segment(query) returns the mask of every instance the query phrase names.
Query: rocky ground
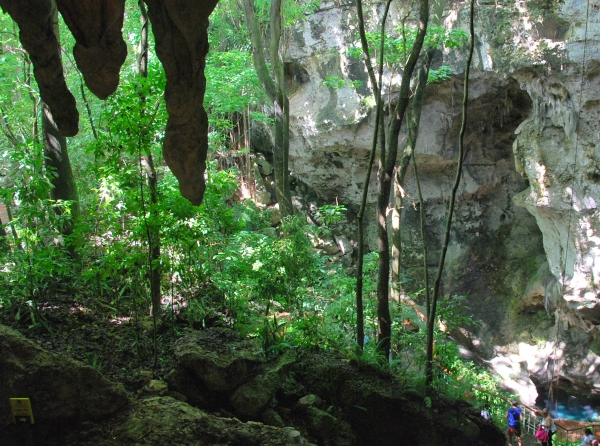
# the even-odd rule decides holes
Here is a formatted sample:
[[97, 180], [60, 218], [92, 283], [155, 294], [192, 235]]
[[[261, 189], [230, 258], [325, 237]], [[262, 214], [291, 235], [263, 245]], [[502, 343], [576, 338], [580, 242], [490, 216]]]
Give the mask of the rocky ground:
[[283, 445], [290, 444], [347, 445], [391, 445], [400, 444], [423, 445], [504, 445], [505, 439], [496, 427], [484, 424], [477, 411], [464, 402], [434, 398], [429, 402], [392, 376], [368, 365], [350, 361], [333, 352], [291, 349], [275, 358], [266, 359], [259, 341], [241, 338], [227, 327], [193, 330], [181, 324], [166, 324], [158, 330], [156, 368], [154, 362], [150, 320], [144, 319], [134, 321], [107, 317], [104, 309], [70, 304], [66, 300], [45, 306], [42, 323], [30, 329], [24, 319], [6, 318], [1, 322], [19, 330], [26, 338], [5, 325], [0, 327], [0, 422], [3, 427], [2, 445], [22, 445], [28, 442], [26, 425], [14, 425], [5, 401], [15, 396], [31, 398], [36, 424], [29, 430], [35, 444], [60, 445], [225, 445]]

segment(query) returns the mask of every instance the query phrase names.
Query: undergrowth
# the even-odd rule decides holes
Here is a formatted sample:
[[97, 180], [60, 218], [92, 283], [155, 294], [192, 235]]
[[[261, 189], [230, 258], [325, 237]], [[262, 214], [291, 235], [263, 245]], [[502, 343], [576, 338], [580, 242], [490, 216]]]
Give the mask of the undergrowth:
[[[344, 207], [337, 204], [322, 206], [314, 216], [320, 225], [308, 224], [304, 216], [285, 217], [275, 229], [271, 227], [269, 212], [236, 197], [239, 175], [237, 169], [220, 170], [210, 163], [203, 206], [194, 207], [181, 197], [174, 177], [165, 171], [159, 184], [161, 200], [150, 211], [160, 223], [162, 311], [157, 329], [179, 335], [189, 330], [218, 325], [233, 328], [245, 336], [259, 338], [266, 356], [273, 357], [288, 349], [303, 347], [335, 350], [360, 363], [373, 365], [398, 377], [408, 389], [427, 395], [424, 382], [425, 326], [418, 304], [423, 299], [420, 293], [409, 297], [416, 304], [392, 303], [393, 328], [392, 357], [383, 359], [377, 347], [376, 286], [377, 254], [366, 255], [364, 270], [365, 334], [364, 350], [359, 354], [356, 338], [355, 290], [356, 280], [352, 273], [329, 257], [317, 255], [311, 241], [334, 236], [336, 224], [343, 220]], [[87, 212], [77, 224], [73, 238], [79, 240], [76, 259], [70, 256], [67, 247], [73, 240], [60, 240], [60, 227], [68, 217], [68, 204], [39, 199], [40, 194], [25, 194], [18, 184], [10, 192], [18, 195], [21, 203], [7, 229], [18, 237], [6, 237], [4, 249], [0, 252], [4, 264], [0, 272], [0, 319], [33, 329], [52, 330], [52, 323], [44, 317], [44, 308], [51, 308], [60, 295], [60, 306], [66, 301], [74, 307], [91, 307], [105, 319], [127, 324], [133, 329], [138, 356], [151, 355], [150, 336], [140, 334], [154, 330], [148, 316], [150, 305], [148, 250], [143, 207], [138, 194], [125, 186], [136, 179], [136, 170], [110, 158], [95, 170], [96, 184], [88, 197]], [[436, 374], [432, 391], [451, 400], [467, 400], [478, 406], [489, 406], [495, 420], [502, 424], [506, 404], [496, 379], [472, 363], [463, 361], [456, 345], [448, 336], [452, 330], [474, 324], [462, 314], [461, 296], [452, 296], [441, 302], [435, 340]], [[94, 352], [84, 358], [92, 366], [99, 369], [104, 366], [103, 359]], [[47, 190], [48, 183], [42, 181], [35, 186]], [[61, 205], [63, 212], [54, 212]]]

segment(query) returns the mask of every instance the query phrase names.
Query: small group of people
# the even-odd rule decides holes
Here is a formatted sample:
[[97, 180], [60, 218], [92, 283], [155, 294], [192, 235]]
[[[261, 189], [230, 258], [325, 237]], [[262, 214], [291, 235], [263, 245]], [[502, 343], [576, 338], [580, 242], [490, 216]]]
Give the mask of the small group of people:
[[[521, 423], [523, 419], [523, 415], [521, 410], [518, 406], [518, 401], [513, 401], [511, 406], [508, 410], [506, 416], [508, 423], [508, 436], [509, 444], [512, 446], [513, 435], [517, 438], [518, 446], [522, 446], [521, 431]], [[541, 441], [542, 446], [552, 446], [552, 437], [556, 434], [557, 430], [554, 420], [551, 417], [547, 408], [546, 408], [539, 412], [541, 419], [538, 425], [538, 429], [542, 429], [547, 432], [546, 441]], [[600, 446], [600, 443], [598, 442], [590, 428], [585, 428], [583, 437], [580, 446]]]
[[595, 437], [590, 428], [585, 428], [584, 432], [584, 436], [582, 440], [582, 442], [580, 446], [598, 446], [599, 444], [598, 440]]

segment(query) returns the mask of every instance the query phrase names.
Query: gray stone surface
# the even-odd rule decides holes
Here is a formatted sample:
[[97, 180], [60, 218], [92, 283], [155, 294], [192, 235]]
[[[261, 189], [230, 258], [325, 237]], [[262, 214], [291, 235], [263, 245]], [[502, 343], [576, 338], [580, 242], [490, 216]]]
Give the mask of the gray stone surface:
[[[112, 420], [104, 425], [98, 426], [95, 433], [88, 433], [86, 440], [78, 444], [99, 446], [119, 444], [123, 446], [173, 444], [181, 445], [186, 444], [199, 446], [210, 445], [281, 446], [295, 444], [308, 444], [298, 431], [292, 428], [278, 428], [255, 422], [244, 423], [235, 418], [222, 418], [210, 414], [169, 397], [153, 397], [139, 402], [135, 402], [126, 416]], [[111, 432], [110, 439], [106, 434], [107, 430]]]
[[[589, 348], [600, 325], [600, 236], [600, 170], [598, 105], [600, 101], [600, 36], [597, 31], [600, 15], [593, 7], [586, 26], [587, 3], [574, 0], [549, 5], [531, 1], [526, 4], [487, 3], [478, 5], [476, 23], [476, 50], [470, 82], [469, 120], [465, 137], [465, 160], [446, 264], [444, 294], [466, 294], [471, 316], [484, 321], [474, 334], [485, 348], [475, 346], [476, 354], [496, 358], [500, 368], [510, 358], [510, 381], [519, 382], [524, 399], [532, 399], [535, 389], [528, 373], [544, 385], [549, 379], [547, 371], [553, 368], [586, 392], [597, 393], [599, 358]], [[295, 83], [290, 100], [291, 114], [290, 171], [325, 200], [338, 201], [357, 212], [371, 144], [374, 114], [369, 102], [371, 92], [363, 62], [349, 57], [347, 49], [355, 43], [357, 32], [355, 6], [336, 1], [322, 4], [319, 11], [297, 24], [284, 54], [303, 76]], [[443, 232], [445, 215], [456, 163], [465, 50], [443, 48], [434, 63], [450, 65], [454, 78], [428, 87], [417, 145], [417, 155], [428, 223], [427, 235], [431, 261], [435, 264]], [[404, 184], [407, 197], [403, 214], [404, 276], [413, 281], [406, 293], [422, 288], [416, 186], [410, 171]], [[444, 26], [465, 30], [469, 22], [465, 3], [447, 3], [441, 19]], [[373, 171], [365, 220], [368, 224], [366, 239], [371, 249], [376, 249], [374, 211], [377, 178]], [[386, 68], [383, 89], [386, 101], [395, 99], [400, 76]], [[403, 15], [405, 5], [393, 3], [388, 23], [391, 36]], [[382, 4], [369, 6], [367, 28], [374, 30], [379, 20]], [[328, 75], [346, 81], [338, 90], [323, 83]]]
[[178, 341], [175, 347], [174, 353], [180, 365], [191, 373], [211, 391], [226, 391], [234, 389], [248, 377], [253, 367], [265, 361], [260, 345], [251, 341], [239, 339], [234, 332], [227, 330], [212, 329], [203, 331], [196, 331]]

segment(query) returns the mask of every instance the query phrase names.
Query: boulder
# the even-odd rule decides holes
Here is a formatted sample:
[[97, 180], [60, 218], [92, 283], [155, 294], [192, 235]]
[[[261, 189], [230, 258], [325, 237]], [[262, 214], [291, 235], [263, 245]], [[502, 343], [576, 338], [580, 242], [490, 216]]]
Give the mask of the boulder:
[[261, 174], [266, 176], [272, 174], [274, 170], [272, 164], [267, 161], [262, 154], [258, 154], [257, 153], [255, 162], [259, 169], [260, 173]]
[[271, 209], [270, 217], [271, 225], [274, 226], [278, 226], [281, 221], [282, 217], [282, 213], [280, 209], [279, 208], [279, 204], [275, 204]]
[[[356, 367], [339, 355], [323, 352], [305, 357], [295, 377], [303, 383], [307, 390], [317, 395], [335, 408], [338, 418], [350, 424], [356, 439], [356, 444], [375, 445], [396, 445], [401, 438], [404, 445], [473, 445], [505, 446], [506, 440], [503, 432], [493, 425], [485, 423], [478, 410], [461, 400], [450, 401], [439, 398], [432, 398], [432, 407], [428, 408], [423, 396], [407, 392], [404, 384], [390, 375], [383, 375], [380, 370], [366, 366]], [[333, 416], [313, 405], [306, 408], [312, 432], [318, 437], [333, 425], [338, 426]], [[330, 435], [333, 443], [337, 437]]]
[[296, 406], [296, 409], [302, 411], [307, 411], [311, 407], [322, 407], [323, 402], [319, 396], [314, 394], [310, 394], [300, 398]]
[[156, 394], [162, 396], [166, 395], [168, 391], [168, 384], [166, 383], [162, 380], [152, 380], [148, 385], [148, 392], [152, 394]]
[[8, 398], [30, 398], [34, 417], [37, 423], [58, 419], [78, 419], [83, 420], [96, 419], [115, 412], [127, 404], [127, 396], [122, 385], [113, 383], [102, 376], [98, 370], [68, 358], [45, 351], [19, 333], [5, 326], [0, 325], [0, 425], [13, 423]]
[[270, 426], [279, 427], [285, 427], [285, 423], [281, 417], [278, 412], [271, 408], [267, 408], [261, 415], [261, 421], [265, 424]]
[[235, 413], [244, 418], [256, 418], [259, 414], [273, 398], [277, 392], [285, 382], [286, 378], [286, 373], [295, 360], [295, 354], [290, 351], [278, 359], [274, 365], [267, 367], [263, 373], [258, 375], [253, 379], [237, 388], [231, 396], [230, 400], [234, 408]]
[[[234, 331], [218, 328], [212, 328], [207, 330], [194, 332], [178, 340], [175, 346], [174, 354], [180, 367], [190, 372], [208, 389], [212, 391], [229, 391], [234, 389], [248, 378], [253, 368], [265, 361], [260, 344], [251, 340], [243, 340]], [[185, 389], [175, 389], [185, 394]]]
[[336, 418], [327, 412], [320, 409], [314, 406], [310, 406], [307, 410], [308, 419], [311, 430], [316, 437], [322, 440], [327, 439], [332, 436], [335, 431], [337, 421]]
[[[280, 446], [307, 443], [300, 433], [292, 428], [278, 428], [254, 422], [243, 423], [237, 419], [217, 417], [169, 397], [153, 397], [133, 404], [126, 417], [121, 417], [96, 428], [94, 435], [88, 434], [86, 440], [76, 443], [80, 446], [111, 446], [117, 444], [122, 446], [147, 445], [161, 445], [186, 444], [199, 446], [210, 445]], [[112, 432], [108, 439], [106, 432]]]

